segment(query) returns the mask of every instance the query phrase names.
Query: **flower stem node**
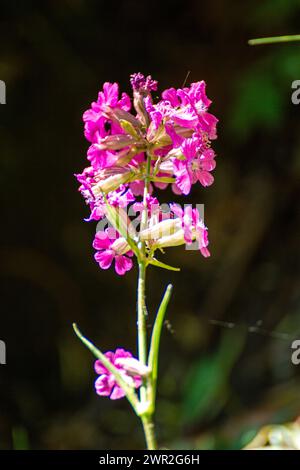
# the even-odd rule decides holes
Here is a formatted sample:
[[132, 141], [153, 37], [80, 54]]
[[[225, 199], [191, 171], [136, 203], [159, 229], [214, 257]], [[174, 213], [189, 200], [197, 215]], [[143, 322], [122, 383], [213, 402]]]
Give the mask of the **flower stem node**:
[[139, 417], [150, 415], [152, 414], [152, 409], [153, 409], [152, 405], [150, 401], [147, 401], [143, 402], [139, 402], [139, 404], [137, 406], [137, 413]]

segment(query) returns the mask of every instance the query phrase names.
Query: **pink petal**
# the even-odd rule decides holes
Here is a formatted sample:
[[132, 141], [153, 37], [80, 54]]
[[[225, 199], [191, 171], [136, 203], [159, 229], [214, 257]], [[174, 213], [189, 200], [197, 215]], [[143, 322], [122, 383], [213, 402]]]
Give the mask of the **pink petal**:
[[184, 210], [183, 224], [184, 232], [184, 238], [187, 243], [191, 243], [193, 241], [192, 234], [193, 213], [193, 211], [192, 206], [186, 206]]
[[182, 193], [182, 191], [178, 187], [176, 183], [173, 183], [172, 185], [172, 189], [173, 193], [177, 195], [181, 195]]
[[121, 388], [117, 385], [115, 385], [111, 394], [110, 397], [111, 400], [115, 400], [123, 398], [126, 395], [122, 388]]
[[173, 203], [171, 203], [170, 206], [171, 211], [176, 215], [178, 216], [176, 217], [182, 218], [184, 213], [183, 209], [180, 206], [180, 205]]
[[118, 99], [119, 88], [117, 83], [113, 83], [106, 82], [105, 84], [104, 82], [103, 90], [104, 94], [107, 104], [113, 107], [116, 106]]
[[[96, 360], [94, 364], [94, 369], [96, 373], [100, 375], [103, 374], [108, 374], [108, 370], [106, 368], [102, 363], [100, 360]], [[111, 351], [107, 351], [105, 354], [105, 356], [109, 361], [113, 363], [114, 353]]]
[[184, 238], [187, 244], [188, 243], [192, 243], [192, 241], [193, 241], [191, 228], [188, 226], [184, 225]]
[[132, 358], [133, 356], [131, 352], [124, 350], [126, 349], [121, 348], [117, 348], [114, 355], [114, 361], [115, 361], [120, 358]]
[[117, 255], [115, 258], [115, 270], [119, 275], [123, 275], [132, 268], [133, 264], [133, 261], [125, 256], [121, 255]]
[[119, 239], [119, 234], [116, 230], [115, 228], [110, 226], [105, 231], [110, 240], [110, 246], [118, 237]]
[[200, 160], [201, 169], [207, 171], [211, 171], [215, 169], [216, 165], [216, 163], [214, 159], [212, 160]]
[[151, 112], [150, 113], [151, 119], [153, 123], [154, 127], [154, 129], [158, 129], [162, 121], [162, 116], [160, 112], [158, 111], [153, 111]]
[[102, 363], [100, 360], [96, 360], [98, 361], [95, 361], [94, 368], [95, 372], [99, 375], [106, 374], [108, 374], [108, 370], [106, 368]]
[[99, 264], [102, 269], [108, 269], [111, 265], [114, 258], [114, 252], [111, 250], [105, 250], [102, 252], [97, 252], [94, 257], [95, 257], [95, 259]]
[[198, 123], [198, 116], [194, 114], [196, 113], [185, 111], [187, 112], [180, 112], [173, 116], [174, 122], [183, 127], [190, 128], [195, 128], [195, 127]]
[[101, 396], [109, 396], [111, 393], [112, 388], [109, 383], [107, 375], [103, 374], [104, 375], [99, 376], [95, 382], [95, 385], [96, 393]]
[[132, 191], [132, 193], [136, 196], [143, 195], [144, 189], [144, 181], [140, 180], [136, 180], [136, 181], [130, 183], [130, 187]]
[[210, 257], [210, 253], [207, 247], [204, 247], [200, 248], [200, 250], [201, 254], [205, 257]]
[[210, 186], [214, 181], [214, 177], [207, 171], [203, 170], [200, 170], [196, 172], [199, 182], [205, 187]]
[[191, 189], [191, 181], [190, 176], [187, 170], [186, 171], [181, 173], [176, 179], [176, 184], [178, 187], [182, 192], [185, 195], [189, 194], [189, 193]]
[[183, 137], [179, 136], [175, 131], [173, 126], [169, 124], [166, 124], [165, 126], [165, 130], [172, 140], [173, 146], [176, 147], [180, 147], [180, 146], [184, 140]]
[[197, 137], [193, 137], [191, 138], [185, 139], [181, 147], [182, 152], [186, 158], [187, 160], [191, 160], [196, 157], [198, 147], [199, 145], [199, 139], [195, 138]]
[[169, 101], [172, 106], [175, 107], [179, 106], [180, 103], [177, 96], [177, 92], [175, 88], [170, 88], [163, 91], [162, 96], [164, 100]]
[[110, 243], [111, 244], [108, 236], [106, 232], [102, 231], [98, 231], [95, 236], [93, 243], [93, 248], [97, 250], [104, 250], [110, 247]]
[[166, 188], [168, 185], [168, 183], [155, 182], [154, 184], [155, 186], [156, 187], [162, 190]]
[[131, 102], [130, 98], [127, 94], [123, 92], [122, 95], [121, 99], [119, 100], [118, 105], [119, 107], [126, 111], [130, 111], [131, 106]]
[[216, 130], [216, 126], [218, 122], [218, 119], [213, 115], [209, 113], [205, 112], [204, 112], [200, 114], [199, 118], [199, 122], [201, 129], [208, 133], [208, 135], [209, 139], [213, 140], [217, 138]]

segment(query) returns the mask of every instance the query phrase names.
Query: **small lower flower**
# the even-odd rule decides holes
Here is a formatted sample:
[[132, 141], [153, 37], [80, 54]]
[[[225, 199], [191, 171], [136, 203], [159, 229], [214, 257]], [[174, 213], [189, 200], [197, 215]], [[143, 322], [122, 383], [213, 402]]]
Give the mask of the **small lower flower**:
[[133, 262], [131, 258], [133, 254], [126, 242], [113, 228], [108, 228], [104, 231], [98, 231], [93, 242], [93, 246], [97, 251], [94, 256], [99, 265], [103, 269], [108, 269], [115, 259], [115, 270], [119, 275], [123, 275], [133, 267]]
[[[95, 382], [96, 393], [101, 396], [107, 396], [113, 400], [119, 399], [124, 397], [125, 393], [121, 387], [117, 383], [113, 374], [107, 370], [100, 360], [97, 360], [94, 365], [95, 372], [99, 375]], [[115, 352], [109, 351], [105, 353], [106, 358], [115, 366], [122, 375], [123, 379], [130, 385], [135, 388], [139, 388], [142, 382], [141, 376], [129, 374], [126, 369], [126, 362], [130, 359], [138, 362], [129, 351], [127, 351], [119, 347]]]

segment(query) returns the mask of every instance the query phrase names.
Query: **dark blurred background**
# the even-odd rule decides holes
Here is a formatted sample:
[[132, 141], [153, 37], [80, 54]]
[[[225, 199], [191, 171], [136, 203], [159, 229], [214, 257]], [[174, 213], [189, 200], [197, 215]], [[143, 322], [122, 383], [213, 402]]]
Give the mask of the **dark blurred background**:
[[[88, 144], [83, 137], [82, 114], [96, 97], [104, 81], [119, 81], [121, 90], [129, 92], [129, 74], [140, 71], [159, 80], [160, 91], [169, 86], [181, 87], [189, 70], [188, 82], [206, 79], [208, 96], [213, 100], [212, 111], [220, 119], [218, 140], [213, 144], [218, 154], [214, 185], [209, 188], [196, 187], [188, 201], [205, 204], [205, 220], [209, 228], [211, 259], [205, 259], [196, 253], [179, 248], [169, 250], [165, 261], [182, 267], [181, 274], [154, 269], [149, 273], [148, 296], [151, 323], [165, 286], [170, 280], [175, 286], [162, 341], [157, 412], [157, 429], [160, 445], [172, 448], [241, 448], [263, 424], [291, 421], [300, 414], [300, 368], [291, 364], [291, 342], [300, 337], [299, 240], [300, 107], [291, 103], [291, 82], [300, 78], [300, 44], [249, 47], [246, 41], [253, 37], [300, 33], [300, 5], [298, 0], [193, 1], [111, 2], [95, 0], [1, 1], [0, 40], [0, 77], [7, 85], [7, 104], [0, 107], [1, 189], [1, 304], [0, 337], [7, 345], [7, 365], [0, 365], [0, 448], [58, 449], [143, 448], [143, 438], [139, 423], [124, 399], [113, 403], [94, 394], [93, 357], [74, 336], [71, 325], [75, 320], [87, 336], [104, 350], [121, 345], [135, 352], [135, 307], [136, 269], [122, 278], [111, 271], [101, 271], [93, 259], [92, 242], [96, 224], [83, 222], [88, 213], [72, 174], [85, 168]], [[174, 199], [170, 191], [163, 198]]]

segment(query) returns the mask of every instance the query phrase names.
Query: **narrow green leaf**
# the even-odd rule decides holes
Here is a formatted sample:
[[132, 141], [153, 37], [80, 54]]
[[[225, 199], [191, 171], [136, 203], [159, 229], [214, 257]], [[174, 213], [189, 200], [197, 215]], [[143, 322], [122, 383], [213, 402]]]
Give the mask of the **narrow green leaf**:
[[158, 359], [161, 333], [165, 315], [167, 307], [169, 303], [173, 287], [170, 283], [166, 289], [161, 303], [157, 313], [152, 333], [150, 347], [148, 362], [151, 371], [152, 389], [152, 394], [151, 401], [153, 408], [155, 403], [157, 381], [158, 365]]
[[158, 259], [153, 258], [147, 262], [150, 264], [164, 269], [166, 269], [172, 271], [176, 271], [176, 272], [180, 271], [180, 268], [174, 267], [157, 260]]

